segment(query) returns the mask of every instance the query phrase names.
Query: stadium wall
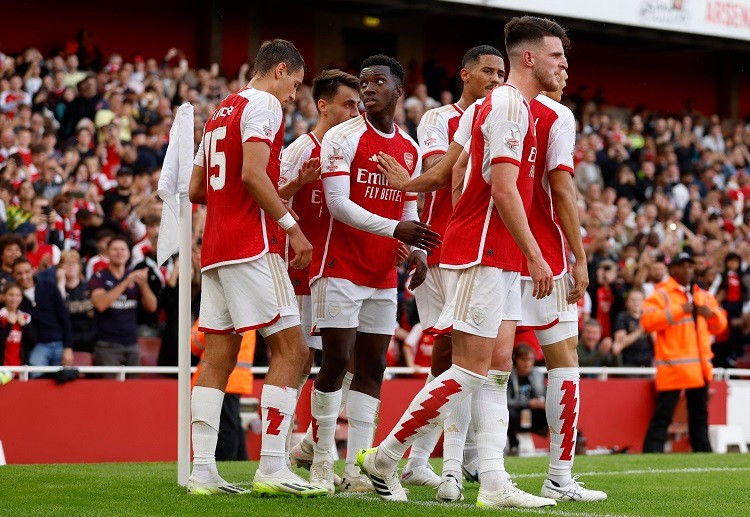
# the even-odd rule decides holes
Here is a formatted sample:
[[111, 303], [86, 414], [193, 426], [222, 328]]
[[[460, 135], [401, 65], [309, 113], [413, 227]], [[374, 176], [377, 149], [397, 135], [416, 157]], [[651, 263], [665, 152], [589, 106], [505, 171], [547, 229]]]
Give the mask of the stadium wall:
[[[170, 379], [138, 379], [124, 382], [113, 380], [81, 380], [57, 386], [52, 380], [12, 382], [0, 388], [0, 436], [8, 464], [162, 461], [176, 461], [177, 381]], [[579, 427], [586, 436], [589, 449], [600, 447], [629, 447], [630, 452], [638, 452], [653, 408], [654, 394], [653, 381], [636, 379], [581, 379], [582, 406]], [[387, 401], [382, 407], [375, 443], [379, 443], [396, 423], [416, 392], [424, 385], [424, 380], [416, 378], [387, 381], [383, 384], [382, 397]], [[727, 419], [727, 384], [723, 381], [713, 383], [710, 407], [710, 424], [725, 424]], [[298, 409], [298, 430], [305, 430], [310, 420], [308, 383]], [[257, 458], [260, 446], [260, 436], [248, 433], [251, 457]], [[261, 393], [262, 380], [255, 380], [255, 394]], [[674, 450], [684, 450], [684, 441]]]

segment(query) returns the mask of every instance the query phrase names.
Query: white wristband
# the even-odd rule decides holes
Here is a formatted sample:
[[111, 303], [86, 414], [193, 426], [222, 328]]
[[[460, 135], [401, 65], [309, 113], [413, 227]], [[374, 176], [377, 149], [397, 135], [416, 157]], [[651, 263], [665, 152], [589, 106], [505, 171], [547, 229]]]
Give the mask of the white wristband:
[[291, 214], [292, 213], [288, 212], [277, 221], [281, 228], [285, 231], [287, 231], [297, 223]]

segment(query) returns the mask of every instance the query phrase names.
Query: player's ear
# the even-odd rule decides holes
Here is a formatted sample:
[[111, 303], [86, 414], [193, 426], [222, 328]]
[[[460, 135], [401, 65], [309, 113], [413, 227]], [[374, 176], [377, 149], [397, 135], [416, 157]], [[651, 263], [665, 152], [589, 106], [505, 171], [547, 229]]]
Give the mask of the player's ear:
[[319, 112], [322, 114], [326, 112], [327, 110], [327, 103], [324, 98], [320, 98], [317, 103], [317, 107]]
[[402, 85], [397, 85], [394, 91], [394, 98], [398, 99], [399, 98], [403, 95], [404, 91], [404, 86]]
[[523, 65], [529, 67], [533, 67], [535, 62], [535, 57], [533, 52], [529, 49], [523, 51], [521, 58], [522, 62]]
[[466, 82], [468, 79], [469, 74], [469, 70], [466, 68], [462, 68], [460, 71], [460, 77], [463, 82]]
[[287, 68], [286, 63], [282, 62], [278, 63], [275, 69], [275, 78], [278, 79], [282, 78], [285, 73], [287, 73]]

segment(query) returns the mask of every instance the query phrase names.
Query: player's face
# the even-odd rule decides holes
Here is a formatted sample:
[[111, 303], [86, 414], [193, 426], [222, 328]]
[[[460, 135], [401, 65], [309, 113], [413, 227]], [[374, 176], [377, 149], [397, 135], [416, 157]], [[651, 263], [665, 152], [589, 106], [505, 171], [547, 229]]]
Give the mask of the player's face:
[[358, 106], [360, 99], [359, 92], [346, 86], [340, 86], [336, 94], [331, 101], [326, 103], [326, 116], [331, 121], [332, 125], [336, 125], [359, 115]]
[[277, 86], [275, 95], [282, 105], [283, 106], [290, 102], [294, 101], [298, 87], [301, 85], [304, 77], [304, 70], [301, 68], [295, 72], [289, 73], [285, 65], [282, 64], [281, 69], [277, 68]]
[[461, 76], [465, 86], [466, 91], [472, 98], [479, 99], [485, 97], [492, 89], [503, 84], [505, 79], [505, 66], [502, 58], [494, 55], [481, 55], [477, 61], [471, 64], [466, 68], [461, 70]]
[[560, 85], [557, 91], [551, 92], [547, 92], [546, 95], [550, 98], [558, 102], [561, 102], [563, 91], [566, 87], [568, 75], [566, 70], [563, 70], [560, 77]]
[[393, 114], [397, 100], [400, 96], [402, 92], [402, 86], [397, 84], [388, 67], [383, 65], [378, 65], [364, 68], [360, 73], [360, 90], [365, 109], [368, 114], [373, 114], [385, 111], [389, 112]]
[[549, 92], [557, 91], [560, 87], [560, 82], [561, 74], [568, 66], [561, 40], [555, 37], [548, 36], [543, 39], [534, 52], [534, 76], [540, 84], [541, 90]]

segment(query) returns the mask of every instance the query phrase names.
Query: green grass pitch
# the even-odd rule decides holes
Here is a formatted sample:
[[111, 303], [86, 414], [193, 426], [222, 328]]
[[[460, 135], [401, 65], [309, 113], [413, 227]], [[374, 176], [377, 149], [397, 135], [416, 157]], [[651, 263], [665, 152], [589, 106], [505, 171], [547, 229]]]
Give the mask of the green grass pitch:
[[[543, 510], [488, 510], [475, 507], [478, 485], [465, 483], [466, 502], [455, 505], [440, 505], [434, 500], [435, 490], [422, 487], [410, 487], [410, 503], [383, 503], [373, 495], [354, 496], [338, 494], [334, 497], [314, 500], [280, 499], [262, 499], [253, 495], [200, 497], [186, 495], [185, 490], [176, 485], [176, 464], [166, 463], [0, 466], [0, 515], [19, 516], [148, 515], [194, 515], [204, 517], [218, 515], [316, 517], [337, 516], [352, 517], [431, 516], [439, 513], [460, 516], [499, 511], [517, 514], [541, 514], [571, 516], [628, 515], [651, 516], [750, 516], [750, 456], [738, 454], [720, 455], [703, 454], [675, 455], [626, 455], [577, 457], [575, 471], [588, 486], [606, 491], [610, 499], [600, 503], [559, 503], [557, 507]], [[547, 458], [508, 458], [505, 466], [522, 489], [538, 494], [546, 472]], [[231, 462], [218, 465], [225, 479], [248, 487], [257, 463]], [[337, 471], [344, 467], [339, 461]]]

